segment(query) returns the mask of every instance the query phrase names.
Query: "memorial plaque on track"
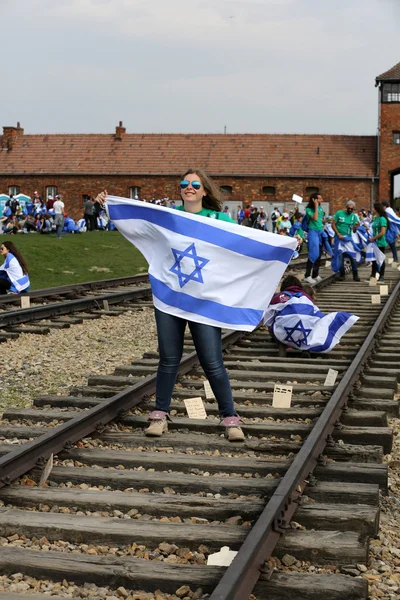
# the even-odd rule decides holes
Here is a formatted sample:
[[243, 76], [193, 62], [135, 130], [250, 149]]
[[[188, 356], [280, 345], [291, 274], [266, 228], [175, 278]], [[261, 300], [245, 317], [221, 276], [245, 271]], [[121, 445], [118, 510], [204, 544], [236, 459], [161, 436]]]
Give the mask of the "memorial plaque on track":
[[184, 399], [184, 402], [189, 418], [198, 419], [206, 419], [207, 415], [202, 398], [200, 397], [196, 397], [194, 398]]
[[272, 406], [278, 408], [290, 408], [291, 404], [293, 386], [287, 385], [275, 384], [274, 388]]

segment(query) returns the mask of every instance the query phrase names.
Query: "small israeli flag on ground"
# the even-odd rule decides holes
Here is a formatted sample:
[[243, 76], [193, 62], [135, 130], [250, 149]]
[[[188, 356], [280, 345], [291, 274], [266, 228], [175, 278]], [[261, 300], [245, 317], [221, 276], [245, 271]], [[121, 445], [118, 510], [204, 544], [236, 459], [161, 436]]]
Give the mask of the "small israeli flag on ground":
[[259, 324], [297, 245], [296, 239], [246, 227], [216, 219], [200, 217], [186, 212], [124, 198], [108, 196], [105, 201], [108, 215], [121, 233], [142, 252], [149, 264], [149, 277], [152, 289], [154, 304], [159, 310], [193, 321], [229, 329], [251, 331]]
[[340, 341], [342, 337], [360, 317], [344, 312], [336, 312], [325, 314], [305, 296], [298, 297], [293, 296], [285, 303], [271, 305], [266, 312], [263, 323], [271, 328], [272, 332], [277, 339], [287, 346], [300, 350], [305, 350], [322, 353], [326, 353], [333, 349]]

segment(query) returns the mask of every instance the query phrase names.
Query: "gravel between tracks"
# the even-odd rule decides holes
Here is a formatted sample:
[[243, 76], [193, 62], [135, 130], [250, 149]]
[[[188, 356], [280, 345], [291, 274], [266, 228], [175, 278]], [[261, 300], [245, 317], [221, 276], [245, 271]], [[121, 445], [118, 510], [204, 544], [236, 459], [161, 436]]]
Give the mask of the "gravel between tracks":
[[67, 393], [69, 387], [75, 385], [85, 385], [90, 374], [111, 374], [115, 367], [141, 357], [144, 352], [157, 350], [156, 330], [153, 309], [145, 308], [141, 311], [127, 312], [120, 316], [103, 316], [99, 319], [89, 320], [62, 330], [52, 330], [45, 336], [22, 334], [16, 340], [9, 340], [1, 344], [0, 365], [0, 412], [9, 407], [27, 407], [31, 405], [32, 398], [41, 394]]

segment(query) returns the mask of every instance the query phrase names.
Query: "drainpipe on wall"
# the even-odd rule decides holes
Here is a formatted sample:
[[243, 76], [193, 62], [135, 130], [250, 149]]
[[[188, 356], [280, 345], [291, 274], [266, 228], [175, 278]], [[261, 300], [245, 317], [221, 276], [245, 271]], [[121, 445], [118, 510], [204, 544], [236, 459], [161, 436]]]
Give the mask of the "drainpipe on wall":
[[374, 201], [374, 187], [375, 179], [373, 176], [371, 179], [370, 197], [370, 208], [371, 212], [372, 212]]

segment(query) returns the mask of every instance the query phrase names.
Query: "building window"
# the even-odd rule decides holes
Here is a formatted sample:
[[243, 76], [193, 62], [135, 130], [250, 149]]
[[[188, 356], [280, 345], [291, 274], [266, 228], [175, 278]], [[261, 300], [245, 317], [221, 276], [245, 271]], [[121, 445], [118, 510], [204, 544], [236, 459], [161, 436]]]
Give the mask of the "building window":
[[315, 193], [318, 194], [320, 193], [318, 187], [311, 186], [307, 187], [306, 188], [305, 193], [306, 191], [306, 196], [310, 197], [309, 196]]
[[400, 102], [400, 84], [390, 83], [384, 83], [382, 91], [382, 102], [385, 103], [396, 102]]
[[276, 188], [273, 186], [264, 186], [262, 189], [262, 194], [271, 196], [275, 196], [276, 194]]
[[15, 196], [19, 194], [20, 192], [20, 187], [18, 186], [9, 186], [8, 191], [8, 195], [11, 196], [11, 195]]
[[397, 145], [400, 145], [400, 131], [393, 131], [393, 143]]
[[48, 200], [50, 196], [54, 199], [55, 195], [57, 195], [57, 187], [55, 186], [47, 186], [46, 189], [46, 201]]
[[232, 186], [227, 185], [223, 185], [219, 187], [221, 188], [220, 189], [223, 193], [228, 194], [232, 194], [233, 190]]
[[137, 186], [133, 186], [131, 187], [130, 188], [130, 199], [140, 199], [140, 196], [141, 188]]

